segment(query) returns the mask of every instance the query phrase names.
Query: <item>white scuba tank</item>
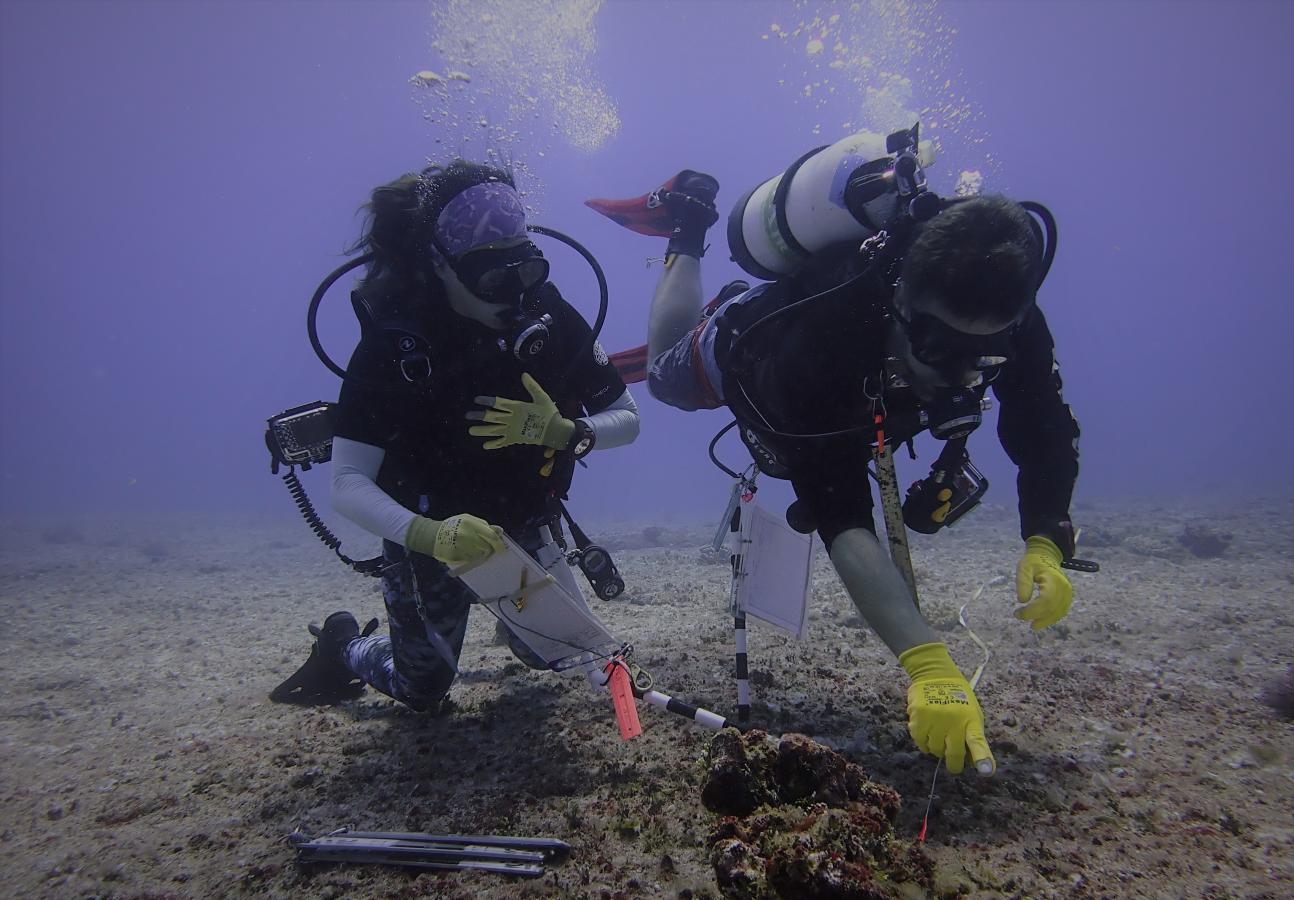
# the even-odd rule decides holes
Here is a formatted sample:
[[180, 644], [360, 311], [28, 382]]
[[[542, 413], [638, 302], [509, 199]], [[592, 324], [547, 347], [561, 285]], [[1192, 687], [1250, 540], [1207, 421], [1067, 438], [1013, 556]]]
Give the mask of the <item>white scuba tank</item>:
[[[887, 136], [863, 130], [803, 156], [782, 173], [758, 185], [739, 200], [728, 218], [728, 236], [732, 258], [749, 274], [769, 281], [792, 272], [819, 250], [846, 241], [860, 241], [894, 224], [906, 204], [899, 194], [893, 166], [897, 154], [887, 153]], [[934, 164], [933, 142], [919, 141], [916, 160], [921, 168]], [[859, 192], [860, 179], [870, 181], [872, 177], [881, 181], [876, 191]]]

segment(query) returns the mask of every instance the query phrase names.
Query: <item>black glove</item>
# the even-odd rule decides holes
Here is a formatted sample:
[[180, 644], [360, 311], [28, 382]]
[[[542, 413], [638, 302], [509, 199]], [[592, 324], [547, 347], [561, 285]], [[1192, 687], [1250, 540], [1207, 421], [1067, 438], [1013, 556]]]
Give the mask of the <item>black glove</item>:
[[674, 226], [667, 249], [667, 255], [681, 254], [700, 259], [705, 253], [704, 241], [707, 230], [716, 222], [719, 216], [715, 203], [719, 187], [718, 181], [712, 176], [690, 170], [682, 170], [659, 191], [659, 199], [670, 212]]

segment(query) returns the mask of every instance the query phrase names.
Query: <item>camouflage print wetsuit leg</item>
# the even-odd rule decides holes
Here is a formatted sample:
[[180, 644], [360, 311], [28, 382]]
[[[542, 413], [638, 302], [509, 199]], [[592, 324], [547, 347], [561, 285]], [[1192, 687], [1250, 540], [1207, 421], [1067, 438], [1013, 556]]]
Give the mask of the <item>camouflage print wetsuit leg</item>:
[[[383, 578], [383, 593], [388, 616], [390, 636], [373, 636], [353, 640], [344, 650], [344, 662], [353, 672], [377, 690], [418, 710], [428, 709], [445, 696], [455, 677], [472, 603], [477, 597], [462, 580], [449, 576], [447, 566], [428, 556], [410, 552], [390, 541], [384, 542], [384, 558], [389, 562], [403, 562]], [[570, 570], [553, 543], [545, 547], [539, 524], [511, 536], [545, 567], [556, 560], [550, 571], [582, 602], [583, 598]], [[518, 659], [535, 669], [548, 669], [547, 665], [499, 622], [498, 631]]]

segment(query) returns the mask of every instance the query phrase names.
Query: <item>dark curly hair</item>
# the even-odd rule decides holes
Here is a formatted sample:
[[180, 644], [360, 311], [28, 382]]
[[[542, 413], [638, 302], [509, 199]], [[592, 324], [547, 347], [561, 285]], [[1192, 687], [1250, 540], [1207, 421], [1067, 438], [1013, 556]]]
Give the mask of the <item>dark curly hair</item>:
[[1016, 321], [1033, 302], [1038, 282], [1041, 253], [1032, 218], [1020, 205], [1001, 196], [984, 196], [956, 203], [923, 225], [905, 256], [901, 274], [902, 280], [915, 295], [934, 295], [942, 300], [946, 309], [963, 321], [992, 324]]
[[361, 285], [393, 281], [407, 287], [429, 280], [429, 250], [432, 246], [434, 226], [437, 218], [451, 199], [476, 184], [498, 181], [516, 187], [511, 172], [459, 158], [444, 165], [431, 165], [417, 173], [408, 173], [373, 190], [370, 201], [362, 207], [366, 219], [360, 237], [347, 252], [374, 254]]

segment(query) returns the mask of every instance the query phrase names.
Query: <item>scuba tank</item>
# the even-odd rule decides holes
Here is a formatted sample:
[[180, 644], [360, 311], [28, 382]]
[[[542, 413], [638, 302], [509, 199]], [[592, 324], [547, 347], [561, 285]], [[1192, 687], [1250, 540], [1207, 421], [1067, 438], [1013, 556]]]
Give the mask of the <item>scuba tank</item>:
[[933, 143], [918, 140], [918, 126], [888, 136], [862, 131], [803, 155], [782, 173], [759, 184], [739, 199], [728, 217], [727, 235], [733, 260], [752, 276], [771, 281], [793, 272], [817, 252], [829, 246], [850, 241], [858, 243], [883, 230], [892, 230], [905, 215], [920, 219], [928, 218], [939, 209], [912, 208], [916, 198], [925, 192], [924, 167], [934, 164]]

